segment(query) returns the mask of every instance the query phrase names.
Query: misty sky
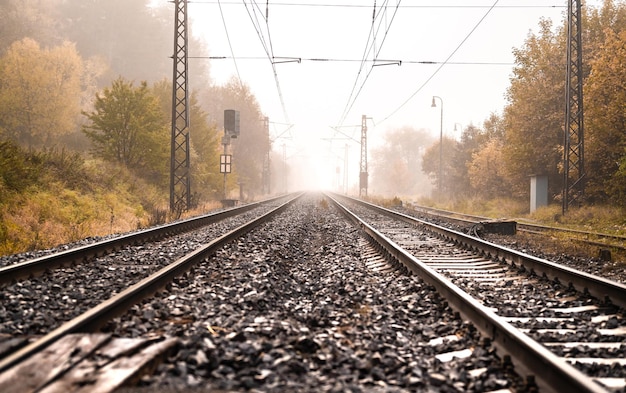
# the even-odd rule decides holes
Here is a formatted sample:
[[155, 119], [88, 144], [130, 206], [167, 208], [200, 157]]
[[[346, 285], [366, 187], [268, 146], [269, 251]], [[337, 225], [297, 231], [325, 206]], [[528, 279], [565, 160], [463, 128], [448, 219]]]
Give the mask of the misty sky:
[[[479, 126], [493, 112], [500, 113], [505, 104], [505, 94], [514, 59], [512, 49], [521, 47], [530, 30], [536, 32], [541, 18], [551, 18], [557, 26], [564, 22], [567, 1], [515, 0], [489, 1], [464, 0], [454, 1], [289, 0], [264, 2], [244, 0], [240, 1], [189, 1], [192, 34], [206, 41], [209, 56], [225, 59], [196, 59], [192, 61], [210, 61], [211, 76], [216, 83], [222, 83], [235, 76], [250, 86], [265, 114], [270, 117], [272, 136], [292, 136], [290, 140], [276, 138], [275, 147], [286, 144], [289, 154], [315, 160], [320, 167], [333, 155], [342, 154], [346, 141], [338, 139], [331, 144], [326, 138], [341, 136], [332, 127], [358, 139], [362, 115], [369, 116], [369, 145], [374, 147], [385, 130], [406, 126], [428, 129], [438, 136], [440, 125], [440, 108], [431, 108], [432, 95], [440, 96], [444, 103], [443, 133], [452, 137], [455, 128], [465, 127], [471, 123]], [[358, 145], [352, 143], [350, 159], [358, 165]], [[587, 5], [598, 6], [600, 1], [587, 1]], [[275, 59], [273, 67], [267, 54]]]

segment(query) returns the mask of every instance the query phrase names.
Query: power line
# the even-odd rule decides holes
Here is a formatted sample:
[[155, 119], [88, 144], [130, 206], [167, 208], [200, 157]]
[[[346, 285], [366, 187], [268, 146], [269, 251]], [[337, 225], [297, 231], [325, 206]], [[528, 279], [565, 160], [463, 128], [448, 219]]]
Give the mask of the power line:
[[[339, 124], [343, 124], [359, 96], [372, 71], [375, 64], [371, 65], [370, 69], [358, 90], [352, 99], [357, 81], [365, 63], [365, 58], [375, 44], [378, 32], [382, 23], [382, 16], [380, 18], [378, 29], [374, 31], [374, 27], [376, 16], [376, 3], [374, 3], [374, 12], [372, 24], [372, 31], [374, 33], [372, 38], [372, 46], [367, 50], [357, 76], [357, 80], [356, 80], [341, 118]], [[373, 62], [376, 62], [378, 55], [379, 55], [392, 23], [397, 13], [401, 1], [399, 0], [397, 4], [391, 20], [385, 31], [383, 40], [377, 52], [374, 47], [375, 54], [374, 52]], [[386, 14], [387, 9], [385, 5], [380, 7], [384, 7], [383, 15]], [[386, 0], [384, 4], [388, 4]], [[378, 15], [381, 15], [380, 11]]]
[[[381, 65], [434, 65], [438, 67], [426, 81], [397, 108], [381, 121], [383, 122], [393, 116], [420, 92], [438, 73], [445, 65], [504, 66], [511, 66], [515, 64], [507, 62], [449, 61], [452, 58], [489, 14], [495, 9], [536, 8], [564, 8], [563, 5], [530, 4], [518, 5], [498, 5], [499, 0], [491, 5], [426, 5], [400, 4], [401, 0], [394, 5], [389, 5], [387, 0], [381, 5], [377, 6], [375, 0], [371, 26], [362, 59], [334, 58], [317, 57], [313, 58], [299, 57], [280, 57], [275, 55], [270, 34], [269, 17], [269, 1], [266, 2], [264, 9], [254, 0], [250, 6], [247, 1], [243, 0], [244, 5], [265, 51], [266, 57], [256, 57], [234, 56], [232, 47], [229, 40], [231, 56], [189, 56], [189, 58], [218, 60], [233, 59], [237, 68], [236, 61], [266, 59], [270, 61], [277, 90], [285, 120], [289, 121], [276, 67], [276, 63], [295, 62], [323, 62], [327, 63], [348, 62], [361, 62], [360, 67], [339, 123], [343, 124], [363, 90], [374, 67]], [[443, 9], [475, 9], [488, 8], [484, 15], [460, 43], [444, 61], [401, 59], [377, 59], [380, 53], [393, 21], [399, 9], [412, 9], [419, 9], [436, 8]], [[279, 6], [297, 7], [364, 8], [371, 8], [371, 5], [333, 4], [320, 4], [310, 3], [298, 4], [286, 2], [277, 3], [271, 2], [272, 7]], [[377, 38], [383, 25], [383, 18], [391, 6], [394, 10], [391, 21], [386, 27], [383, 39], [377, 47]], [[217, 4], [222, 5], [241, 5], [241, 2], [217, 0]], [[215, 1], [190, 0], [189, 3], [204, 4], [216, 4]], [[369, 65], [369, 70], [363, 79], [362, 71]], [[263, 21], [267, 32], [267, 38], [264, 34], [262, 26]], [[376, 28], [376, 19], [380, 22]], [[368, 59], [371, 54], [372, 58]]]
[[[318, 4], [314, 3], [290, 3], [286, 2], [276, 3], [272, 2], [272, 6], [305, 7], [318, 7], [341, 8], [371, 8], [371, 5], [340, 4], [322, 3]], [[474, 8], [472, 9], [486, 8], [491, 9], [493, 6], [485, 5], [434, 5], [404, 5], [399, 8], [413, 8], [426, 8], [463, 9]], [[554, 9], [559, 8], [567, 8], [567, 5], [557, 4], [548, 5], [544, 4], [525, 4], [521, 5], [500, 5], [493, 8], [499, 9], [514, 8], [521, 8], [525, 9], [532, 8], [550, 8]], [[189, 0], [188, 4], [217, 4], [220, 0], [209, 1], [195, 0]], [[241, 5], [241, 1], [233, 1], [227, 2], [221, 1], [221, 5]]]
[[[347, 102], [341, 117], [339, 124], [342, 124], [347, 114], [350, 101], [356, 89], [360, 75], [363, 70], [366, 63], [367, 55], [369, 53], [370, 43], [370, 39], [374, 40], [375, 38], [374, 26], [375, 22], [375, 16], [376, 2], [374, 2], [374, 11], [372, 23], [368, 35], [366, 43], [362, 57], [360, 66], [358, 71]], [[367, 80], [367, 75], [365, 79]]]
[[237, 58], [235, 57], [232, 45], [228, 31], [221, 4], [219, 0], [218, 0], [219, 10], [220, 8], [220, 13], [224, 28], [229, 47], [234, 65], [240, 85], [241, 86], [243, 86], [243, 82], [240, 75], [237, 63]]
[[[273, 72], [274, 79], [282, 109], [283, 111], [283, 115], [286, 121], [289, 122], [289, 117], [287, 113], [281, 89], [275, 64], [271, 42], [269, 35], [269, 24], [268, 26], [269, 12], [266, 8], [265, 24], [268, 31], [268, 36], [269, 44], [265, 41], [260, 24], [257, 18], [257, 13], [252, 10], [255, 17], [254, 19], [252, 15], [245, 0], [243, 2], [254, 27], [265, 51], [267, 58], [270, 61]], [[255, 1], [253, 1], [254, 5], [259, 8]]]
[[416, 95], [429, 83], [448, 62], [453, 55], [458, 51], [474, 32], [482, 23], [495, 7], [500, 0], [496, 0], [493, 4], [487, 11], [484, 16], [483, 16], [466, 36], [459, 44], [450, 54], [445, 61], [441, 63], [437, 69], [422, 83], [414, 93], [410, 96], [399, 106], [387, 116], [380, 121], [379, 124], [387, 120], [400, 110], [402, 108]]
[[[515, 63], [503, 62], [491, 62], [469, 61], [443, 61], [421, 60], [386, 59], [374, 59], [370, 60], [335, 58], [310, 58], [294, 56], [277, 56], [272, 60], [276, 63], [280, 63], [293, 62], [297, 63], [312, 62], [325, 62], [329, 63], [338, 62], [348, 62], [385, 63], [391, 63], [394, 65], [404, 65], [408, 64], [429, 65], [447, 64], [448, 65], [478, 65], [501, 66], [511, 66]], [[227, 60], [232, 60], [233, 56], [189, 56], [190, 59]], [[268, 57], [250, 56], [237, 56], [236, 60], [266, 60]]]

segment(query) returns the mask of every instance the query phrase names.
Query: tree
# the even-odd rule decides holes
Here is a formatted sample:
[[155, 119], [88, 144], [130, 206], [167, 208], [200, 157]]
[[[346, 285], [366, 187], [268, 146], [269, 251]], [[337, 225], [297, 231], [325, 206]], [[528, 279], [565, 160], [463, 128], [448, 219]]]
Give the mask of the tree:
[[[78, 49], [85, 58], [96, 56], [106, 59], [112, 72], [109, 76], [113, 79], [117, 75], [121, 75], [130, 80], [144, 80], [151, 84], [172, 76], [172, 57], [174, 42], [174, 9], [170, 2], [162, 1], [156, 2], [148, 0], [64, 0], [58, 8], [60, 15], [58, 23], [64, 36], [76, 43]], [[191, 78], [187, 81], [191, 87], [206, 87], [209, 83], [206, 61], [194, 61], [189, 64]], [[189, 52], [196, 56], [205, 56], [208, 45], [201, 43], [196, 36], [189, 34]]]
[[483, 124], [483, 128], [470, 125], [464, 129], [459, 142], [456, 146], [452, 177], [453, 191], [459, 195], [477, 195], [488, 198], [495, 196], [510, 196], [509, 187], [504, 186], [506, 179], [505, 172], [502, 163], [502, 148], [504, 144], [504, 123], [502, 118], [493, 112]]
[[528, 179], [530, 175], [536, 174], [547, 175], [549, 180], [549, 189], [553, 195], [559, 195], [562, 187], [562, 175], [560, 171], [563, 154], [562, 146], [563, 142], [565, 63], [565, 37], [562, 28], [554, 32], [549, 21], [543, 20], [540, 24], [540, 33], [529, 35], [523, 48], [514, 50], [516, 64], [507, 94], [509, 102], [504, 112], [505, 132], [506, 143], [503, 147], [503, 161], [506, 167], [510, 182], [513, 196], [525, 197], [529, 195]]
[[143, 80], [154, 82], [171, 75], [171, 56], [173, 48], [173, 10], [169, 7], [147, 8], [147, 0], [66, 0], [59, 8], [61, 15], [61, 27], [64, 35], [75, 42], [81, 54], [86, 57], [101, 56], [107, 59], [114, 75], [121, 75], [130, 80]]
[[[504, 113], [505, 133], [505, 143], [503, 153], [507, 179], [515, 196], [528, 196], [528, 176], [534, 174], [548, 175], [550, 193], [556, 197], [560, 196], [563, 183], [563, 154], [565, 97], [564, 93], [565, 69], [566, 30], [564, 25], [554, 31], [548, 21], [541, 21], [539, 34], [530, 34], [523, 48], [514, 50], [516, 65], [507, 94], [509, 101]], [[606, 0], [600, 9], [584, 7], [583, 12], [583, 68], [580, 72], [583, 79], [585, 95], [585, 148], [586, 178], [588, 182], [587, 195], [599, 201], [606, 200], [614, 186], [619, 188], [622, 183], [610, 177], [620, 168], [620, 144], [615, 138], [615, 132], [624, 128], [615, 116], [621, 103], [618, 91], [624, 76], [617, 62], [624, 61], [622, 46], [624, 37], [618, 37], [626, 28], [626, 5]]]
[[468, 173], [468, 166], [476, 152], [483, 148], [488, 136], [485, 131], [471, 124], [463, 130], [460, 140], [454, 144], [449, 157], [444, 157], [449, 163], [449, 167], [446, 179], [449, 191], [453, 194], [459, 196], [469, 195], [473, 193]]
[[417, 194], [422, 194], [429, 189], [428, 180], [422, 173], [421, 157], [426, 148], [433, 138], [424, 130], [417, 130], [407, 127], [399, 129], [389, 130], [384, 135], [385, 144], [374, 149], [370, 163], [371, 167], [371, 181], [372, 187], [378, 193], [389, 196]]
[[46, 45], [54, 46], [62, 43], [58, 29], [58, 22], [56, 10], [59, 0], [48, 0], [44, 1], [34, 0], [4, 0], [0, 2], [0, 19], [2, 22], [0, 25], [0, 54], [2, 54], [15, 42], [25, 38], [29, 38]]
[[0, 61], [0, 126], [5, 138], [9, 138], [29, 147], [40, 147], [52, 144], [58, 136], [67, 134], [74, 130], [80, 109], [80, 85], [82, 73], [82, 61], [73, 44], [67, 42], [60, 46], [49, 49], [42, 49], [36, 41], [26, 38], [11, 45], [6, 54]]
[[83, 131], [91, 141], [93, 145], [93, 153], [97, 156], [109, 161], [118, 162], [131, 169], [139, 170], [159, 183], [164, 184], [167, 177], [169, 165], [169, 131], [168, 124], [162, 113], [159, 101], [150, 91], [145, 80], [137, 87], [121, 78], [117, 78], [112, 84], [110, 88], [105, 88], [102, 94], [96, 94], [93, 112], [83, 112], [89, 122], [83, 126]]
[[624, 179], [626, 172], [626, 113], [624, 109], [626, 105], [626, 29], [619, 33], [607, 29], [605, 43], [598, 52], [597, 56], [592, 63], [592, 72], [587, 82], [586, 89], [587, 136], [586, 141], [586, 167], [588, 183], [587, 192], [588, 196], [595, 200], [604, 201], [608, 200], [622, 204], [626, 203], [626, 183]]
[[[422, 169], [424, 173], [428, 174], [431, 180], [433, 185], [439, 184], [439, 173], [442, 177], [441, 184], [442, 190], [437, 190], [438, 194], [445, 195], [453, 195], [455, 185], [452, 176], [454, 172], [454, 159], [457, 148], [457, 143], [454, 139], [444, 136], [441, 145], [439, 140], [432, 144], [425, 152], [422, 158]], [[441, 161], [440, 158], [440, 146], [442, 146], [441, 151]]]
[[507, 185], [507, 179], [506, 174], [502, 165], [502, 139], [493, 138], [488, 140], [483, 148], [473, 153], [472, 159], [468, 164], [468, 177], [473, 190], [475, 190], [477, 195], [487, 198], [502, 197], [510, 196], [509, 188]]

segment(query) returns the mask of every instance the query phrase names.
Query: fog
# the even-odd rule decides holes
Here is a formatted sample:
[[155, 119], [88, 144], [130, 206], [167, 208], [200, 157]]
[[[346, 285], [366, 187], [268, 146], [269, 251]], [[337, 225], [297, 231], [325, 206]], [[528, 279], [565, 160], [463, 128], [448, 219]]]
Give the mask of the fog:
[[[481, 100], [467, 98], [462, 106], [448, 95], [430, 88], [410, 102], [412, 109], [405, 107], [395, 116], [387, 117], [419, 84], [417, 80], [432, 72], [431, 66], [416, 69], [409, 66], [377, 67], [362, 99], [345, 106], [351, 86], [360, 86], [354, 79], [357, 68], [349, 62], [274, 64], [274, 70], [269, 70], [267, 62], [245, 60], [246, 55], [257, 54], [262, 46], [248, 14], [240, 20], [245, 7], [228, 3], [222, 11], [214, 4], [189, 4], [190, 21], [189, 52], [189, 86], [199, 108], [207, 114], [207, 121], [221, 133], [223, 110], [231, 109], [241, 110], [243, 133], [233, 146], [239, 174], [253, 194], [261, 194], [261, 167], [269, 145], [271, 149], [271, 190], [326, 189], [358, 194], [360, 165], [360, 117], [368, 115], [368, 193], [385, 195], [428, 195], [433, 183], [421, 169], [423, 153], [436, 141], [436, 128], [441, 126], [449, 136], [456, 121], [471, 125], [471, 119], [460, 115], [459, 106], [470, 107]], [[171, 81], [174, 19], [172, 4], [164, 0], [99, 0], [87, 2], [76, 0], [23, 1], [5, 0], [0, 6], [4, 23], [0, 30], [2, 52], [12, 43], [24, 37], [33, 37], [44, 45], [53, 46], [68, 41], [73, 43], [89, 68], [90, 92], [98, 91], [120, 76], [130, 81], [154, 83], [164, 80]], [[369, 27], [372, 10], [365, 7], [289, 7], [268, 4], [268, 14], [272, 24], [274, 42], [285, 56], [291, 51], [333, 59], [358, 58]], [[320, 11], [330, 19], [340, 18], [340, 25], [316, 25], [317, 34], [304, 33], [298, 23], [308, 22]], [[389, 30], [391, 44], [418, 42], [410, 24], [401, 24], [398, 31]], [[446, 107], [445, 125], [439, 123], [439, 111], [430, 107], [430, 98], [435, 93], [443, 96]], [[453, 22], [462, 13], [456, 7], [436, 9], [437, 16], [447, 13], [447, 22]], [[416, 12], [412, 7], [401, 8], [398, 24]], [[451, 35], [462, 36], [476, 20], [458, 29], [447, 29]], [[341, 133], [337, 133], [338, 114], [346, 109], [349, 115], [342, 119]], [[525, 22], [528, 30], [538, 14], [547, 10], [536, 10]], [[407, 59], [416, 58], [414, 53], [398, 52], [397, 56]], [[228, 61], [208, 57], [220, 55], [239, 57]], [[455, 78], [459, 94], [469, 89]], [[65, 139], [80, 144], [80, 132]], [[269, 133], [262, 123], [267, 116], [270, 122]], [[338, 42], [339, 38], [353, 40], [351, 45]], [[228, 48], [225, 33], [229, 32], [232, 46]], [[471, 12], [477, 16], [485, 14], [486, 9]], [[500, 96], [506, 86], [500, 84]], [[284, 135], [286, 127], [294, 128]]]

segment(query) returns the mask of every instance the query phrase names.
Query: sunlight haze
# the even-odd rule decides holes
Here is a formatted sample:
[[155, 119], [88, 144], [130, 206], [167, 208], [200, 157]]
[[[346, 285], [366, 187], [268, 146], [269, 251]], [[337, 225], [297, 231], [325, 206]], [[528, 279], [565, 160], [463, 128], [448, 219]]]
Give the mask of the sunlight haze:
[[[335, 172], [339, 155], [343, 157], [346, 143], [350, 144], [349, 153], [351, 182], [358, 182], [361, 115], [368, 116], [368, 150], [380, 142], [380, 136], [387, 130], [408, 126], [417, 129], [425, 129], [438, 136], [441, 127], [445, 136], [459, 138], [462, 129], [471, 124], [478, 126], [493, 112], [500, 114], [506, 103], [505, 95], [514, 60], [512, 49], [522, 47], [530, 31], [537, 32], [541, 18], [551, 19], [556, 27], [564, 22], [567, 6], [566, 1], [384, 1], [344, 0], [337, 2], [322, 0], [292, 0], [280, 2], [236, 1], [200, 1], [188, 3], [192, 34], [205, 42], [210, 57], [192, 61], [210, 61], [210, 77], [217, 85], [235, 77], [248, 85], [271, 123], [270, 130], [274, 151], [279, 151], [284, 144], [289, 158], [306, 156], [316, 172], [326, 173], [323, 186], [336, 187]], [[439, 96], [444, 104], [442, 125], [439, 99], [436, 108], [431, 107], [432, 96]]]

